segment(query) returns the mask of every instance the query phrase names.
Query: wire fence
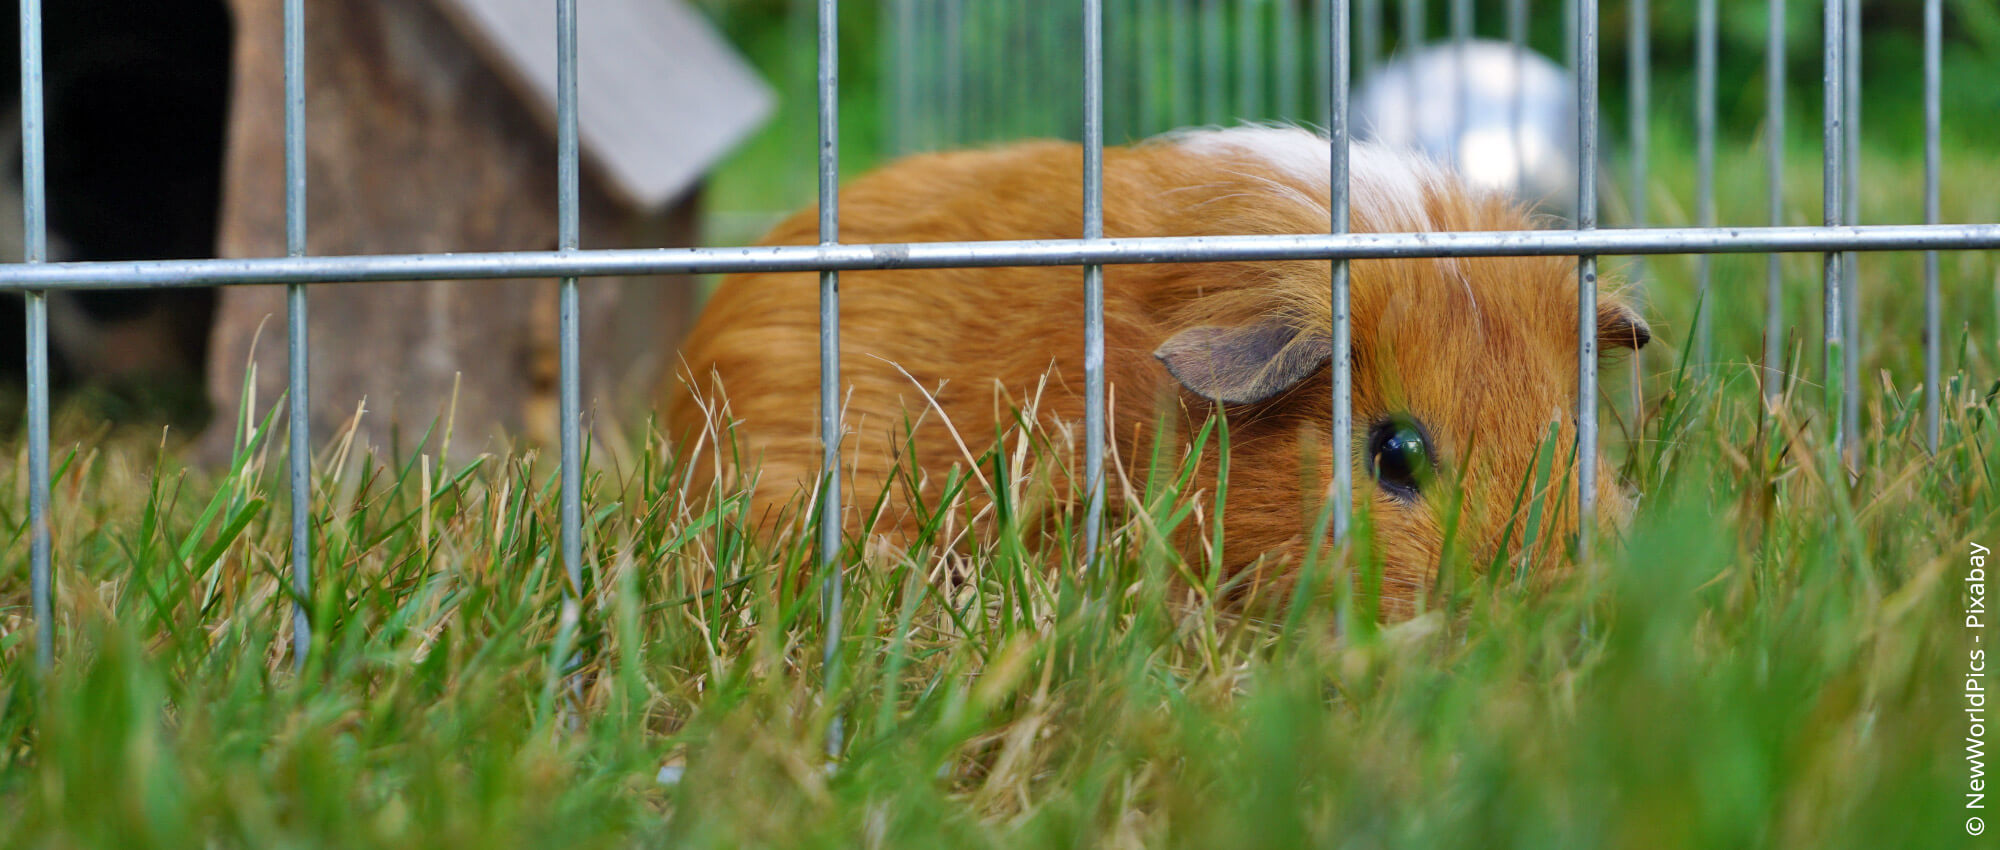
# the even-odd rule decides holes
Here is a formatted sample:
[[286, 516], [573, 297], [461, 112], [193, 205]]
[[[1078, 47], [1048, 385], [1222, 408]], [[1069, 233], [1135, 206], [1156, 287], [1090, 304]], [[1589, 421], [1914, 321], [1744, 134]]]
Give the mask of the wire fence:
[[[1769, 0], [1768, 95], [1770, 227], [1717, 227], [1713, 200], [1716, 0], [1701, 0], [1698, 17], [1700, 227], [1599, 229], [1599, 23], [1597, 2], [1564, 2], [1565, 60], [1575, 73], [1577, 202], [1572, 230], [1469, 233], [1348, 233], [1349, 68], [1374, 68], [1388, 30], [1379, 1], [1238, 2], [1232, 31], [1222, 2], [1135, 0], [1092, 0], [1064, 3], [888, 0], [889, 46], [901, 57], [937, 63], [941, 73], [921, 78], [907, 62], [889, 77], [893, 110], [933, 108], [934, 121], [897, 120], [896, 146], [912, 149], [1067, 127], [1066, 108], [1084, 143], [1084, 227], [1081, 239], [907, 244], [846, 244], [839, 241], [837, 0], [817, 0], [819, 245], [580, 251], [576, 0], [557, 0], [559, 235], [554, 252], [307, 257], [303, 0], [284, 2], [287, 257], [49, 264], [47, 249], [40, 0], [20, 0], [25, 262], [0, 266], [0, 290], [24, 293], [27, 316], [29, 529], [36, 658], [43, 668], [54, 662], [50, 535], [48, 293], [60, 290], [267, 285], [288, 286], [290, 472], [294, 660], [302, 665], [311, 649], [312, 542], [307, 319], [310, 285], [439, 279], [554, 278], [559, 280], [561, 562], [566, 587], [554, 666], [570, 670], [586, 574], [582, 538], [578, 293], [581, 278], [641, 274], [809, 271], [820, 273], [821, 431], [828, 474], [840, 463], [839, 275], [843, 270], [1048, 265], [1079, 266], [1086, 297], [1086, 552], [1096, 552], [1105, 501], [1103, 265], [1306, 259], [1330, 261], [1334, 315], [1332, 446], [1351, 445], [1347, 261], [1354, 259], [1564, 255], [1579, 257], [1577, 457], [1595, 457], [1598, 439], [1595, 307], [1599, 255], [1771, 253], [1767, 341], [1779, 337], [1777, 252], [1823, 254], [1824, 402], [1842, 447], [1852, 447], [1858, 422], [1854, 252], [1924, 251], [1926, 429], [1934, 449], [1938, 433], [1938, 250], [2000, 249], [2000, 224], [1939, 224], [1941, 0], [1924, 3], [1924, 222], [1860, 225], [1856, 219], [1859, 28], [1854, 0], [1826, 0], [1824, 10], [1823, 206], [1820, 226], [1782, 226], [1784, 0]], [[1316, 108], [1329, 132], [1333, 220], [1329, 233], [1276, 236], [1103, 238], [1103, 153], [1109, 116], [1121, 137], [1134, 137], [1190, 121], [1303, 115]], [[1020, 54], [1044, 65], [1079, 56], [1073, 100], [1033, 88], [1063, 75], [979, 76], [1001, 61], [967, 62], [956, 40], [930, 44], [916, 37], [924, 20], [948, 29], [976, 21], [1006, 31], [1030, 14], [1076, 21], [1076, 42], [1030, 39]], [[841, 635], [840, 477], [824, 474], [819, 498], [827, 668]], [[1645, 0], [1633, 0], [1628, 38], [1633, 122], [1630, 143], [1644, 153], [1650, 41]], [[1347, 531], [1351, 463], [1334, 463], [1334, 539]], [[1402, 44], [1423, 42], [1424, 3], [1408, 0], [1397, 19]], [[1587, 547], [1595, 464], [1583, 463], [1577, 493]], [[1526, 37], [1527, 2], [1509, 0], [1505, 31], [1517, 45]], [[1451, 38], [1463, 42], [1474, 32], [1469, 2], [1451, 4]], [[1107, 100], [1107, 62], [1129, 70], [1118, 79], [1148, 81]], [[1040, 111], [1011, 117], [995, 111], [1010, 93]], [[1645, 193], [1645, 158], [1637, 156], [1630, 177], [1633, 195]], [[1764, 362], [1774, 376], [1780, 362], [1773, 349]], [[1238, 35], [1234, 64], [1225, 36]], [[1164, 98], [1173, 87], [1198, 96]], [[840, 748], [838, 725], [827, 746]]]

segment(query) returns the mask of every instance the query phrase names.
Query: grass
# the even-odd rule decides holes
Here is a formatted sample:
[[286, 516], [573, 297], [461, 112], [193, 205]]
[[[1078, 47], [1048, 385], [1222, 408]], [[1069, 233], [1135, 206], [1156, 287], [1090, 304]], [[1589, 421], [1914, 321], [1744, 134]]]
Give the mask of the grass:
[[[824, 668], [810, 526], [771, 546], [746, 537], [741, 492], [694, 493], [662, 436], [628, 422], [604, 423], [585, 485], [587, 587], [574, 654], [554, 649], [563, 631], [554, 465], [537, 451], [504, 448], [447, 466], [442, 432], [394, 454], [351, 457], [339, 439], [316, 461], [312, 662], [292, 670], [283, 431], [254, 422], [227, 469], [188, 470], [175, 438], [102, 428], [100, 407], [74, 402], [56, 426], [57, 667], [43, 676], [32, 665], [22, 449], [10, 434], [0, 496], [0, 847], [967, 846], [1940, 847], [1964, 841], [1968, 543], [2000, 543], [2000, 289], [1991, 252], [1944, 255], [1946, 404], [1939, 452], [1924, 449], [1918, 255], [1863, 256], [1865, 425], [1851, 479], [1829, 474], [1818, 377], [1819, 258], [1784, 258], [1788, 349], [1803, 366], [1774, 407], [1758, 400], [1764, 257], [1714, 259], [1715, 348], [1708, 362], [1689, 363], [1693, 258], [1612, 264], [1643, 283], [1657, 340], [1644, 357], [1607, 371], [1606, 441], [1640, 506], [1627, 538], [1544, 590], [1514, 570], [1455, 559], [1440, 572], [1450, 580], [1412, 621], [1375, 627], [1366, 554], [1313, 567], [1298, 596], [1255, 618], [1216, 604], [1208, 557], [1180, 563], [1164, 541], [1188, 524], [1209, 540], [1228, 494], [1190, 490], [1179, 455], [1122, 459], [1144, 494], [1109, 530], [1098, 575], [1041, 567], [1078, 561], [1067, 516], [1047, 530], [1007, 522], [969, 542], [966, 494], [990, 487], [1003, 509], [1033, 497], [1034, 470], [1072, 460], [1062, 434], [1016, 434], [1007, 454], [959, 471], [928, 532], [910, 549], [847, 547], [846, 633], [830, 675]], [[810, 110], [794, 105], [717, 179], [716, 205], [749, 218], [809, 198]], [[2000, 165], [1989, 140], [1952, 136], [1946, 150], [1945, 221], [2000, 221]], [[1918, 221], [1920, 173], [1906, 147], [1871, 143], [1864, 165], [1864, 219]], [[1692, 146], [1665, 112], [1655, 124], [1651, 221], [1689, 221]], [[1763, 224], [1761, 154], [1739, 139], [1721, 151], [1721, 220]], [[1817, 221], [1819, 176], [1811, 121], [1795, 120], [1786, 209], [1793, 224]], [[848, 174], [874, 157], [878, 127], [849, 121]], [[749, 52], [780, 57], [787, 35], [770, 26]], [[868, 85], [848, 89], [848, 114], [876, 114]], [[838, 716], [847, 746], [831, 769], [823, 745]], [[754, 237], [744, 217], [720, 241]]]
[[[1762, 258], [1718, 259], [1717, 367], [1682, 369], [1688, 263], [1658, 258], [1647, 271], [1660, 321], [1643, 417], [1612, 428], [1622, 472], [1643, 501], [1627, 540], [1545, 591], [1485, 564], [1450, 564], [1455, 582], [1411, 622], [1373, 627], [1365, 560], [1320, 565], [1292, 604], [1261, 618], [1209, 604], [1206, 562], [1178, 563], [1163, 541], [1179, 523], [1210, 529], [1227, 496], [1188, 490], [1179, 456], [1123, 460], [1146, 494], [1109, 533], [1098, 582], [1040, 568], [1044, 551], [1069, 545], [1067, 522], [1042, 532], [1003, 522], [989, 538], [951, 545], [970, 520], [963, 498], [934, 506], [934, 530], [909, 550], [847, 549], [846, 636], [828, 679], [811, 570], [812, 528], [769, 548], [743, 536], [742, 498], [701, 499], [658, 435], [600, 446], [586, 483], [588, 591], [572, 670], [550, 665], [561, 624], [553, 464], [527, 450], [441, 467], [441, 432], [400, 455], [318, 459], [312, 663], [291, 671], [282, 434], [260, 423], [226, 471], [193, 472], [155, 438], [61, 421], [54, 488], [60, 662], [44, 677], [31, 664], [22, 463], [0, 478], [0, 846], [1055, 846], [1936, 847], [1963, 840], [1967, 770], [1961, 684], [1971, 639], [1962, 625], [1968, 544], [2000, 541], [2000, 429], [1987, 255], [1946, 259], [1948, 400], [1940, 452], [1925, 452], [1913, 367], [1911, 259], [1885, 256], [1864, 263], [1872, 341], [1863, 348], [1871, 392], [1853, 481], [1827, 481], [1818, 388], [1800, 380], [1767, 409], [1743, 360], [1758, 348]], [[1017, 435], [1022, 454], [981, 461], [1003, 507], [1021, 500], [1036, 461], [1067, 462], [1060, 435]], [[1817, 262], [1788, 260], [1790, 316], [1813, 316]], [[1946, 213], [1995, 220], [1989, 196], [1952, 194]], [[1884, 217], [1910, 203], [1904, 180], [1869, 188]], [[829, 769], [823, 743], [836, 716], [844, 718], [845, 752]], [[1962, 186], [1993, 185], [1994, 168], [1964, 161]]]

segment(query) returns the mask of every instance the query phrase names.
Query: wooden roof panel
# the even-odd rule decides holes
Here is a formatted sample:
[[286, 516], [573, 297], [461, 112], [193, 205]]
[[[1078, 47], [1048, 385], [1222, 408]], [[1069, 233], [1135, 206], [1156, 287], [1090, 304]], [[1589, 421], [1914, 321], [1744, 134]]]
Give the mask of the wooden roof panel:
[[[775, 104], [770, 88], [697, 12], [679, 0], [581, 0], [578, 5], [579, 130], [582, 149], [626, 202], [654, 209], [681, 195], [767, 117]], [[500, 63], [500, 70], [537, 102], [538, 112], [553, 125], [557, 82], [555, 6], [550, 0], [436, 0], [482, 52]]]

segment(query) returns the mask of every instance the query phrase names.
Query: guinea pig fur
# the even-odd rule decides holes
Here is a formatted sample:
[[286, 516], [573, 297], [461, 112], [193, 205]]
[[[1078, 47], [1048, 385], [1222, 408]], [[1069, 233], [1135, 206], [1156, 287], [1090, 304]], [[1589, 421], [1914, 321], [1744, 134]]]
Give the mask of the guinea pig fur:
[[[1531, 497], [1520, 497], [1553, 422], [1561, 465], [1572, 439], [1578, 369], [1576, 262], [1572, 257], [1352, 261], [1353, 504], [1373, 522], [1385, 617], [1405, 616], [1435, 575], [1452, 501], [1463, 499], [1455, 540], [1482, 564], [1519, 547]], [[1211, 415], [1224, 412], [1232, 439], [1221, 567], [1227, 576], [1254, 569], [1239, 587], [1282, 587], [1300, 562], [1330, 480], [1330, 262], [1285, 261], [1108, 266], [1103, 270], [1110, 449], [1127, 468], [1150, 455], [1161, 423], [1180, 444], [1163, 455], [1176, 458]], [[1075, 266], [845, 272], [839, 280], [846, 532], [899, 542], [915, 527], [904, 485], [889, 486], [896, 464], [917, 466], [926, 503], [934, 505], [948, 470], [990, 451], [1018, 410], [1031, 411], [1037, 427], [1080, 440], [1085, 412], [1083, 274]], [[678, 377], [666, 390], [666, 427], [685, 446], [708, 445], [689, 459], [700, 476], [714, 476], [719, 456], [759, 471], [750, 514], [773, 532], [820, 475], [818, 281], [815, 273], [750, 273], [724, 280], [683, 348]], [[1106, 237], [1327, 233], [1329, 225], [1328, 141], [1300, 128], [1249, 127], [1187, 131], [1104, 152], [1104, 224]], [[1082, 151], [1073, 143], [1034, 141], [995, 149], [909, 157], [855, 180], [840, 192], [841, 242], [882, 243], [1079, 238]], [[1350, 151], [1352, 229], [1356, 232], [1426, 232], [1534, 229], [1531, 211], [1504, 196], [1475, 189], [1421, 155], [1357, 143]], [[1435, 466], [1414, 490], [1378, 480], [1374, 452], [1394, 427], [1417, 428]], [[1651, 337], [1645, 323], [1616, 291], [1602, 292], [1597, 312], [1599, 350], [1637, 349]], [[1541, 540], [1564, 540], [1576, 527], [1574, 464], [1549, 476]], [[1073, 469], [1056, 471], [1034, 512], [1069, 510], [1082, 490], [1081, 449]], [[807, 209], [776, 227], [764, 244], [816, 244], [816, 211]], [[1601, 457], [1598, 522], [1615, 527], [1629, 508]], [[1196, 469], [1199, 487], [1213, 488], [1218, 467], [1213, 440]], [[1561, 565], [1561, 545], [1538, 546], [1537, 569]], [[1111, 472], [1107, 505], [1116, 512], [1129, 495]], [[1200, 532], [1180, 541], [1191, 563], [1202, 563]], [[886, 487], [885, 509], [862, 529]]]

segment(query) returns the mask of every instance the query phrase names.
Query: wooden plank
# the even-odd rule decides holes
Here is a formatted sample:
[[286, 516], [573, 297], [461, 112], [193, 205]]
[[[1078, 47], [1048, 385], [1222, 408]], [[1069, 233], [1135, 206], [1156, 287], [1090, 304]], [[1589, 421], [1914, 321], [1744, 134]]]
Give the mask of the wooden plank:
[[[679, 0], [588, 0], [579, 3], [579, 131], [584, 152], [621, 199], [644, 209], [656, 209], [682, 194], [768, 117], [775, 103], [771, 90], [700, 14]], [[536, 115], [553, 127], [557, 81], [555, 8], [549, 0], [435, 0], [483, 54], [496, 63], [498, 71], [534, 102]]]
[[[556, 233], [555, 145], [491, 62], [481, 58], [437, 5], [406, 0], [314, 0], [306, 4], [308, 254], [330, 255], [549, 249]], [[558, 421], [557, 287], [554, 280], [434, 281], [312, 287], [310, 312], [311, 416], [319, 440], [339, 440], [362, 402], [368, 410], [353, 437], [359, 447], [412, 440], [454, 403], [454, 461], [525, 438], [552, 445]], [[286, 250], [281, 0], [230, 0], [237, 32], [218, 251], [225, 257], [279, 256]], [[675, 347], [695, 313], [694, 281], [684, 276], [591, 278], [581, 290], [582, 393], [597, 423], [636, 422], [674, 362]], [[250, 379], [258, 417], [287, 388], [284, 287], [241, 286], [219, 289], [206, 373], [215, 416], [197, 451], [212, 463], [230, 458], [236, 414]], [[595, 177], [580, 186], [584, 248], [688, 246], [697, 240], [699, 191], [688, 192], [662, 212], [638, 213]]]

